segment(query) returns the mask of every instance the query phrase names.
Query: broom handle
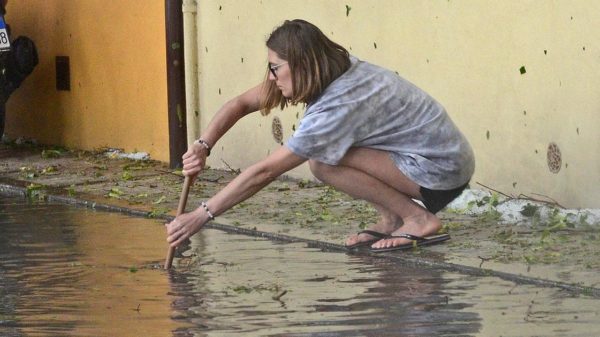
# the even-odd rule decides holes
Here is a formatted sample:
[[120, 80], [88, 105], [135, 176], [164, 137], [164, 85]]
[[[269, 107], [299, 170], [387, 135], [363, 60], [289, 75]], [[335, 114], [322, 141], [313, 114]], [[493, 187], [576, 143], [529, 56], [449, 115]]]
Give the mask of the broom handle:
[[[184, 181], [182, 190], [176, 215], [178, 216], [184, 213], [186, 205], [190, 187], [191, 183], [191, 178], [188, 176], [186, 176]], [[175, 251], [175, 247], [169, 246], [165, 262], [164, 269], [168, 269], [171, 267]]]

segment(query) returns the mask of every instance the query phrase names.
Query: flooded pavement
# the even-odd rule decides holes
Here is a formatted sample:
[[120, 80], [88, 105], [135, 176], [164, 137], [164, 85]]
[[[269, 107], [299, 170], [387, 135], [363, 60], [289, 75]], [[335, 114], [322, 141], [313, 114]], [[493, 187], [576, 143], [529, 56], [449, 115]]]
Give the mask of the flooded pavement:
[[[541, 209], [527, 203], [525, 209], [529, 222], [503, 222], [499, 217], [503, 214], [499, 210], [507, 205], [493, 195], [475, 198], [462, 206], [439, 212], [445, 230], [451, 235], [452, 241], [417, 251], [388, 254], [388, 257], [419, 265], [425, 265], [448, 271], [457, 271], [477, 276], [495, 276], [512, 282], [555, 287], [573, 292], [600, 298], [600, 260], [596, 258], [600, 252], [600, 224], [580, 214], [577, 222], [563, 210], [554, 209], [546, 220]], [[46, 200], [163, 219], [164, 221], [174, 214], [178, 204], [183, 178], [180, 172], [169, 169], [165, 163], [151, 160], [137, 161], [114, 157], [105, 149], [90, 151], [24, 144], [0, 143], [0, 194], [26, 196], [33, 200]], [[347, 236], [369, 226], [376, 217], [376, 211], [364, 201], [351, 199], [346, 195], [315, 181], [282, 178], [275, 181], [255, 195], [219, 216], [216, 228], [259, 236], [277, 237], [290, 241], [312, 241], [321, 246], [335, 246], [340, 250]], [[207, 169], [200, 175], [191, 189], [188, 201], [188, 210], [211, 197], [239, 174], [239, 169]], [[485, 211], [471, 215], [469, 206]]]
[[494, 277], [479, 277], [430, 269], [405, 266], [392, 259], [324, 251], [298, 243], [284, 243], [208, 229], [193, 237], [190, 246], [174, 262], [174, 269], [168, 273], [160, 268], [166, 249], [161, 221], [42, 202], [32, 203], [19, 198], [0, 196], [0, 336], [433, 336], [600, 336], [600, 300], [582, 295], [577, 296], [557, 289], [521, 285]]
[[[581, 217], [576, 222], [556, 209], [551, 214], [551, 218], [543, 220], [539, 209], [534, 212], [527, 208], [533, 223], [508, 223], [500, 221], [498, 208], [506, 206], [493, 196], [472, 200], [473, 204], [486, 211], [479, 215], [472, 215], [462, 208], [448, 209], [438, 213], [445, 229], [453, 239], [445, 243], [420, 250], [387, 255], [406, 262], [479, 276], [495, 276], [513, 282], [556, 287], [573, 292], [600, 298], [600, 224]], [[46, 200], [144, 216], [167, 219], [176, 212], [183, 179], [181, 172], [170, 170], [165, 163], [149, 160], [136, 161], [112, 156], [104, 149], [85, 151], [25, 144], [0, 143], [0, 194], [26, 196], [33, 200]], [[342, 193], [314, 181], [283, 179], [275, 181], [252, 197], [219, 216], [216, 228], [239, 231], [244, 234], [278, 237], [290, 241], [311, 241], [324, 246], [341, 246], [348, 235], [368, 226], [376, 219], [376, 211], [364, 201], [352, 199]], [[188, 200], [189, 209], [214, 195], [239, 173], [238, 169], [206, 169], [192, 187]]]

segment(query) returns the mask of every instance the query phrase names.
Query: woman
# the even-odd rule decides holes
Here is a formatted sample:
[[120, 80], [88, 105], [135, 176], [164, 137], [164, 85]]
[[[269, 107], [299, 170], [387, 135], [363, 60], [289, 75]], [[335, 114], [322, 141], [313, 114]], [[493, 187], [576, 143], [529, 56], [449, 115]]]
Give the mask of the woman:
[[[439, 242], [450, 238], [447, 234], [435, 235], [443, 227], [435, 214], [460, 194], [467, 184], [474, 170], [473, 153], [467, 141], [450, 119], [443, 107], [427, 94], [393, 72], [354, 58], [341, 46], [331, 41], [315, 26], [303, 20], [292, 20], [275, 29], [267, 41], [269, 67], [266, 81], [229, 101], [219, 110], [201, 137], [183, 156], [183, 173], [194, 178], [204, 167], [206, 158], [217, 141], [243, 116], [261, 109], [265, 115], [273, 108], [306, 103], [306, 110], [298, 128], [286, 144], [266, 158], [245, 170], [212, 198], [193, 211], [179, 216], [167, 225], [168, 241], [173, 248], [200, 230], [205, 223], [256, 193], [282, 174], [308, 160], [311, 171], [320, 180], [353, 197], [371, 203], [379, 213], [379, 220], [367, 230], [350, 236], [345, 243], [350, 248], [370, 246], [372, 251], [380, 252]], [[421, 200], [425, 207], [412, 200]]]

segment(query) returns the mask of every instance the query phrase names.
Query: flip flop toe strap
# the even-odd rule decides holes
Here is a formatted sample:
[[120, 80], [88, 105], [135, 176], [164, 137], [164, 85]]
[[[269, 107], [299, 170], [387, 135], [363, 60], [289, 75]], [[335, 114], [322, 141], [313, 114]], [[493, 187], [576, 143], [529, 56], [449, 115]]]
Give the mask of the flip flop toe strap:
[[387, 238], [389, 235], [382, 233], [370, 230], [365, 230], [358, 232], [357, 235], [363, 234], [367, 234], [379, 239]]
[[398, 233], [400, 234], [389, 235], [386, 237], [387, 239], [400, 238], [404, 238], [415, 241], [427, 241], [428, 239], [424, 237], [419, 236], [406, 233]]

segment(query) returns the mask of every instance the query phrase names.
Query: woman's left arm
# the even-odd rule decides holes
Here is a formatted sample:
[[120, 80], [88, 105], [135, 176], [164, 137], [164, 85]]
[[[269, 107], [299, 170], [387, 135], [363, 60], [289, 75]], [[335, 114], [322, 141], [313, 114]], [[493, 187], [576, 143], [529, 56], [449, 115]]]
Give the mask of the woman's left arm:
[[294, 168], [303, 163], [306, 159], [295, 154], [285, 146], [283, 146], [263, 160], [253, 165], [245, 170], [214, 196], [205, 203], [211, 214], [209, 215], [206, 209], [202, 206], [200, 206], [192, 212], [186, 213], [176, 217], [173, 221], [167, 224], [167, 240], [172, 247], [176, 247], [182, 242], [200, 230], [210, 219], [210, 215], [215, 216], [219, 215], [239, 203], [245, 200], [259, 191], [273, 181], [282, 174]]

